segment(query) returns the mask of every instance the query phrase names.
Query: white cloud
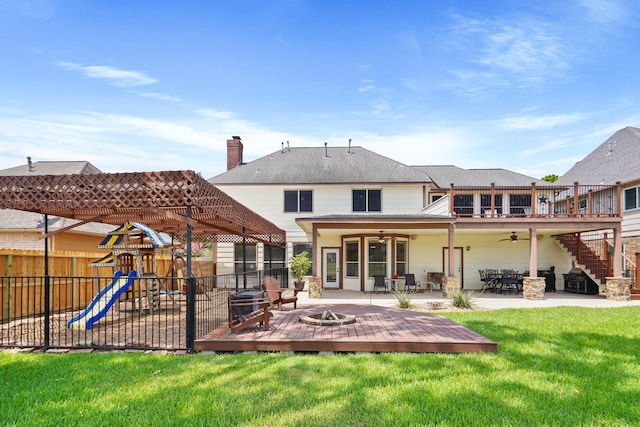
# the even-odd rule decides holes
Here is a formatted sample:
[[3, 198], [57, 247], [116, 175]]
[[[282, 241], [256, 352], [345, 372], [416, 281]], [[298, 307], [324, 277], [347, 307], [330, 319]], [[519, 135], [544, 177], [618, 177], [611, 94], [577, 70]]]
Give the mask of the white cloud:
[[74, 63], [61, 61], [56, 63], [57, 66], [63, 69], [80, 72], [87, 77], [104, 80], [116, 86], [123, 87], [131, 87], [151, 85], [157, 82], [157, 80], [148, 76], [143, 73], [136, 71], [121, 70], [110, 66], [84, 66]]
[[627, 18], [627, 11], [623, 3], [618, 0], [578, 0], [577, 5], [585, 9], [588, 18], [601, 25], [612, 25]]
[[534, 24], [517, 27], [505, 24], [500, 24], [494, 32], [487, 32], [484, 41], [484, 45], [480, 51], [481, 55], [476, 59], [477, 63], [494, 68], [502, 69], [518, 75], [527, 80], [540, 80], [548, 71], [567, 68], [564, 51], [564, 46], [558, 37], [550, 34], [541, 26]]
[[496, 121], [499, 126], [507, 130], [536, 130], [547, 129], [576, 122], [585, 119], [584, 115], [580, 113], [571, 113], [569, 114], [535, 116], [509, 116]]
[[179, 103], [183, 101], [182, 99], [177, 97], [162, 93], [152, 92], [134, 92], [141, 96], [160, 100]]
[[474, 19], [454, 14], [451, 26], [443, 30], [441, 47], [446, 50], [448, 55], [453, 55], [457, 58], [450, 68], [455, 79], [444, 84], [459, 95], [479, 99], [495, 88], [536, 86], [542, 84], [549, 76], [562, 77], [576, 55], [576, 49], [568, 45], [562, 35], [562, 29], [535, 18], [518, 16], [492, 19]]

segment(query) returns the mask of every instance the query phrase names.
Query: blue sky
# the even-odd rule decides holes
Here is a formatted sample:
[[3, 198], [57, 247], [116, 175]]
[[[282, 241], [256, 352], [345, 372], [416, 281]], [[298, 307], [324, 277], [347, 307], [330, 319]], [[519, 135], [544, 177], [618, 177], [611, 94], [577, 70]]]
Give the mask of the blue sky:
[[286, 140], [293, 146], [347, 146], [349, 138], [355, 144], [410, 165], [453, 164], [465, 168], [507, 168], [539, 178], [550, 173], [562, 174], [621, 127], [640, 126], [640, 7], [635, 0], [502, 1], [498, 0], [386, 1], [268, 1], [160, 1], [0, 0], [0, 169], [25, 164], [27, 155], [35, 161], [88, 160], [105, 172], [193, 169], [208, 179], [226, 170], [226, 140], [233, 135], [242, 136], [245, 162], [278, 150]]

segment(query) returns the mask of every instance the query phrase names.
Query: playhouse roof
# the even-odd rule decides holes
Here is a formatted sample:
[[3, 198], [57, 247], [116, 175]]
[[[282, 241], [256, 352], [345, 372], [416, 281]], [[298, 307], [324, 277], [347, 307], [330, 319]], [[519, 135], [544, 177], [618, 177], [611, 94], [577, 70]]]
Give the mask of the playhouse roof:
[[[102, 242], [99, 244], [99, 248], [127, 247], [132, 248], [165, 248], [169, 246], [160, 234], [146, 225], [131, 221], [128, 221], [106, 235]], [[132, 243], [131, 238], [140, 237], [139, 243]]]

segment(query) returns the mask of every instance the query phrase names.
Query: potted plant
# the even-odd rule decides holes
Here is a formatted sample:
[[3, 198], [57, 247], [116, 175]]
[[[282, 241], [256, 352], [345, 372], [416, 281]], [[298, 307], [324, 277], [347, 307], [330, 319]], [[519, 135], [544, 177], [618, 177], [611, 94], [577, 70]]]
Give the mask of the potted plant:
[[311, 262], [307, 251], [304, 251], [294, 256], [290, 260], [290, 269], [291, 273], [295, 280], [294, 285], [296, 290], [302, 290], [305, 283], [303, 279], [305, 275], [311, 267]]

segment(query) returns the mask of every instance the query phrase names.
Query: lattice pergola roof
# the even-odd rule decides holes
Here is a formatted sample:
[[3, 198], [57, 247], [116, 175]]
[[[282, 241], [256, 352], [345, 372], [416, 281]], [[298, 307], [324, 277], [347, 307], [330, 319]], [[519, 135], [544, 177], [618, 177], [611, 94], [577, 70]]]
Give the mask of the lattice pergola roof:
[[187, 224], [191, 224], [193, 235], [205, 240], [215, 237], [217, 241], [241, 241], [244, 228], [247, 241], [259, 241], [282, 247], [286, 242], [285, 232], [274, 224], [244, 206], [192, 171], [162, 171], [156, 172], [110, 173], [62, 175], [0, 176], [0, 208], [14, 209], [76, 219], [82, 223], [97, 222], [118, 225], [130, 220], [145, 224], [159, 232], [169, 233], [180, 236], [186, 234]]

